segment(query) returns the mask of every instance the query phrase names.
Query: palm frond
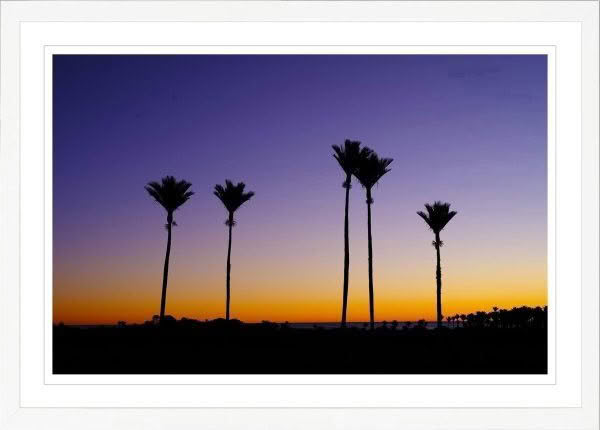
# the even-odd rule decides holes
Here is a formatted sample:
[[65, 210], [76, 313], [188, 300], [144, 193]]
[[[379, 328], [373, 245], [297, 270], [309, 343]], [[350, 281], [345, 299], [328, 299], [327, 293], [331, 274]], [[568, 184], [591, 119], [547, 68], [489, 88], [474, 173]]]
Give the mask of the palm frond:
[[245, 192], [246, 183], [240, 182], [236, 185], [230, 180], [225, 180], [225, 187], [219, 184], [215, 185], [213, 193], [223, 204], [229, 213], [233, 214], [236, 210], [255, 195], [253, 191]]
[[[362, 158], [367, 156], [371, 151], [367, 148], [361, 148], [361, 142], [348, 139], [346, 139], [343, 146], [337, 145], [331, 145], [334, 152], [333, 157], [335, 158], [342, 169], [347, 176], [353, 175], [358, 168]], [[345, 183], [344, 182], [344, 186], [350, 185]]]
[[424, 218], [423, 219], [430, 227], [431, 228], [430, 220], [428, 215], [421, 211], [418, 211], [417, 213], [420, 217]]
[[373, 151], [369, 147], [364, 147], [365, 151], [361, 160], [358, 168], [354, 174], [364, 188], [368, 190], [372, 188], [384, 175], [391, 171], [388, 167], [394, 160], [390, 158], [381, 158]]
[[450, 211], [450, 203], [444, 203], [440, 201], [436, 201], [432, 204], [424, 204], [427, 214], [421, 211], [416, 212], [427, 224], [434, 233], [439, 234], [449, 222], [457, 213], [456, 211]]
[[164, 208], [167, 212], [171, 214], [186, 202], [187, 202], [194, 193], [190, 188], [192, 184], [184, 180], [177, 181], [173, 176], [166, 176], [161, 179], [161, 182], [153, 181], [149, 182], [145, 187], [145, 189], [152, 198]]

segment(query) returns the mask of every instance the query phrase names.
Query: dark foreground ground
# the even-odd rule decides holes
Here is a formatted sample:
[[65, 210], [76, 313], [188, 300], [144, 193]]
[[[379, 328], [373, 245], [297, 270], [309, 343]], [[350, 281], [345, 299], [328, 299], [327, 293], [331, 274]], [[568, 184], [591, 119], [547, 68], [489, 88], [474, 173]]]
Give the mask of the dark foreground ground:
[[372, 332], [362, 329], [296, 329], [285, 325], [226, 323], [222, 321], [196, 324], [174, 323], [164, 327], [145, 325], [114, 327], [79, 328], [64, 326], [54, 326], [53, 369], [55, 374], [543, 374], [547, 372], [547, 330], [543, 328], [502, 328], [492, 327], [428, 330], [422, 327], [402, 328], [379, 328]]

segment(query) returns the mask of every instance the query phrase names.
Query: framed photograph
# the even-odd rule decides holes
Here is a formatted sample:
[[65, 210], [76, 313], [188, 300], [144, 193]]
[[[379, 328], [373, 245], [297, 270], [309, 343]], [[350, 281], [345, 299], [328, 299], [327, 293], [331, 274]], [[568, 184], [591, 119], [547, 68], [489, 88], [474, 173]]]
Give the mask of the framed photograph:
[[248, 428], [599, 429], [599, 422], [598, 3], [590, 1], [548, 2], [415, 2], [119, 1], [104, 2], [1, 2], [0, 278], [2, 282], [2, 429]]

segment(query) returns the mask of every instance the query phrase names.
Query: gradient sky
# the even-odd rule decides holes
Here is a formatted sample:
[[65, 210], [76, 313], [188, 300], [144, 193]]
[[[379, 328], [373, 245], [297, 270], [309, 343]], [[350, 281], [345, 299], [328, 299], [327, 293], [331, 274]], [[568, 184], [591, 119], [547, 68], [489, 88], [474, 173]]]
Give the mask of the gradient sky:
[[[458, 213], [442, 233], [443, 306], [445, 315], [502, 307], [546, 304], [547, 61], [542, 55], [222, 55], [135, 56], [55, 55], [53, 63], [54, 227], [54, 321], [83, 324], [145, 321], [158, 313], [166, 239], [165, 212], [147, 195], [143, 185], [168, 174], [191, 181], [196, 195], [176, 213], [166, 312], [177, 317], [213, 318], [225, 315], [226, 212], [211, 190], [226, 179], [245, 182], [257, 195], [237, 212], [232, 251], [232, 316], [247, 321], [338, 321], [342, 310], [344, 175], [331, 154], [331, 146], [351, 137], [376, 150], [381, 156], [394, 158], [390, 171], [373, 191], [373, 229], [376, 320], [435, 320], [435, 253], [432, 234], [415, 212], [434, 200], [447, 200]], [[350, 195], [350, 240], [349, 321], [368, 321], [366, 204], [364, 190], [355, 182]]]

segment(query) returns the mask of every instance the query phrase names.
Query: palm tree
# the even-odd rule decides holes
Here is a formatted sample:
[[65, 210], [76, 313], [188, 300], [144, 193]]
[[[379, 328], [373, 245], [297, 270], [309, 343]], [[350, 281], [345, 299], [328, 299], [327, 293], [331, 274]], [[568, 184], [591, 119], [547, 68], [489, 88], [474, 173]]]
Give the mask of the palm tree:
[[352, 175], [356, 172], [359, 166], [361, 159], [367, 156], [371, 151], [367, 148], [360, 149], [361, 142], [357, 141], [353, 141], [346, 139], [343, 147], [338, 145], [332, 145], [334, 152], [333, 156], [337, 161], [344, 172], [345, 176], [345, 180], [342, 185], [345, 190], [344, 247], [344, 264], [343, 287], [343, 298], [341, 324], [342, 327], [346, 327], [347, 304], [348, 294], [349, 258], [349, 223], [348, 219], [349, 211], [349, 193], [351, 186]]
[[436, 250], [437, 260], [436, 270], [437, 298], [437, 325], [439, 329], [442, 325], [442, 317], [443, 319], [441, 300], [441, 272], [440, 249], [443, 245], [443, 241], [440, 240], [440, 233], [448, 223], [457, 213], [456, 211], [450, 211], [450, 203], [443, 203], [439, 201], [435, 201], [433, 205], [425, 204], [427, 214], [421, 211], [416, 212], [427, 224], [434, 233], [435, 235], [435, 239], [432, 243]]
[[236, 186], [230, 180], [226, 180], [225, 188], [221, 185], [215, 185], [214, 190], [214, 195], [218, 197], [225, 207], [228, 212], [228, 218], [225, 223], [228, 228], [229, 234], [226, 273], [226, 320], [229, 321], [230, 317], [230, 286], [231, 256], [232, 229], [235, 224], [234, 214], [237, 209], [254, 196], [255, 192], [244, 192], [246, 184], [240, 181]]
[[374, 303], [373, 270], [372, 242], [371, 223], [371, 206], [374, 201], [372, 198], [372, 188], [383, 176], [391, 170], [387, 167], [392, 163], [393, 159], [389, 158], [381, 158], [374, 152], [366, 148], [362, 149], [371, 151], [366, 157], [362, 158], [359, 166], [355, 174], [357, 178], [366, 191], [366, 200], [368, 211], [368, 262], [369, 284], [370, 320], [370, 329], [374, 330]]
[[194, 193], [190, 188], [192, 184], [184, 180], [178, 181], [172, 176], [166, 176], [162, 178], [160, 183], [155, 181], [150, 182], [145, 186], [145, 190], [149, 193], [151, 197], [165, 209], [167, 213], [167, 222], [165, 226], [168, 234], [166, 252], [164, 264], [160, 313], [159, 320], [162, 324], [165, 316], [166, 296], [172, 233], [172, 226], [177, 225], [173, 219], [173, 213], [186, 202], [187, 202]]

